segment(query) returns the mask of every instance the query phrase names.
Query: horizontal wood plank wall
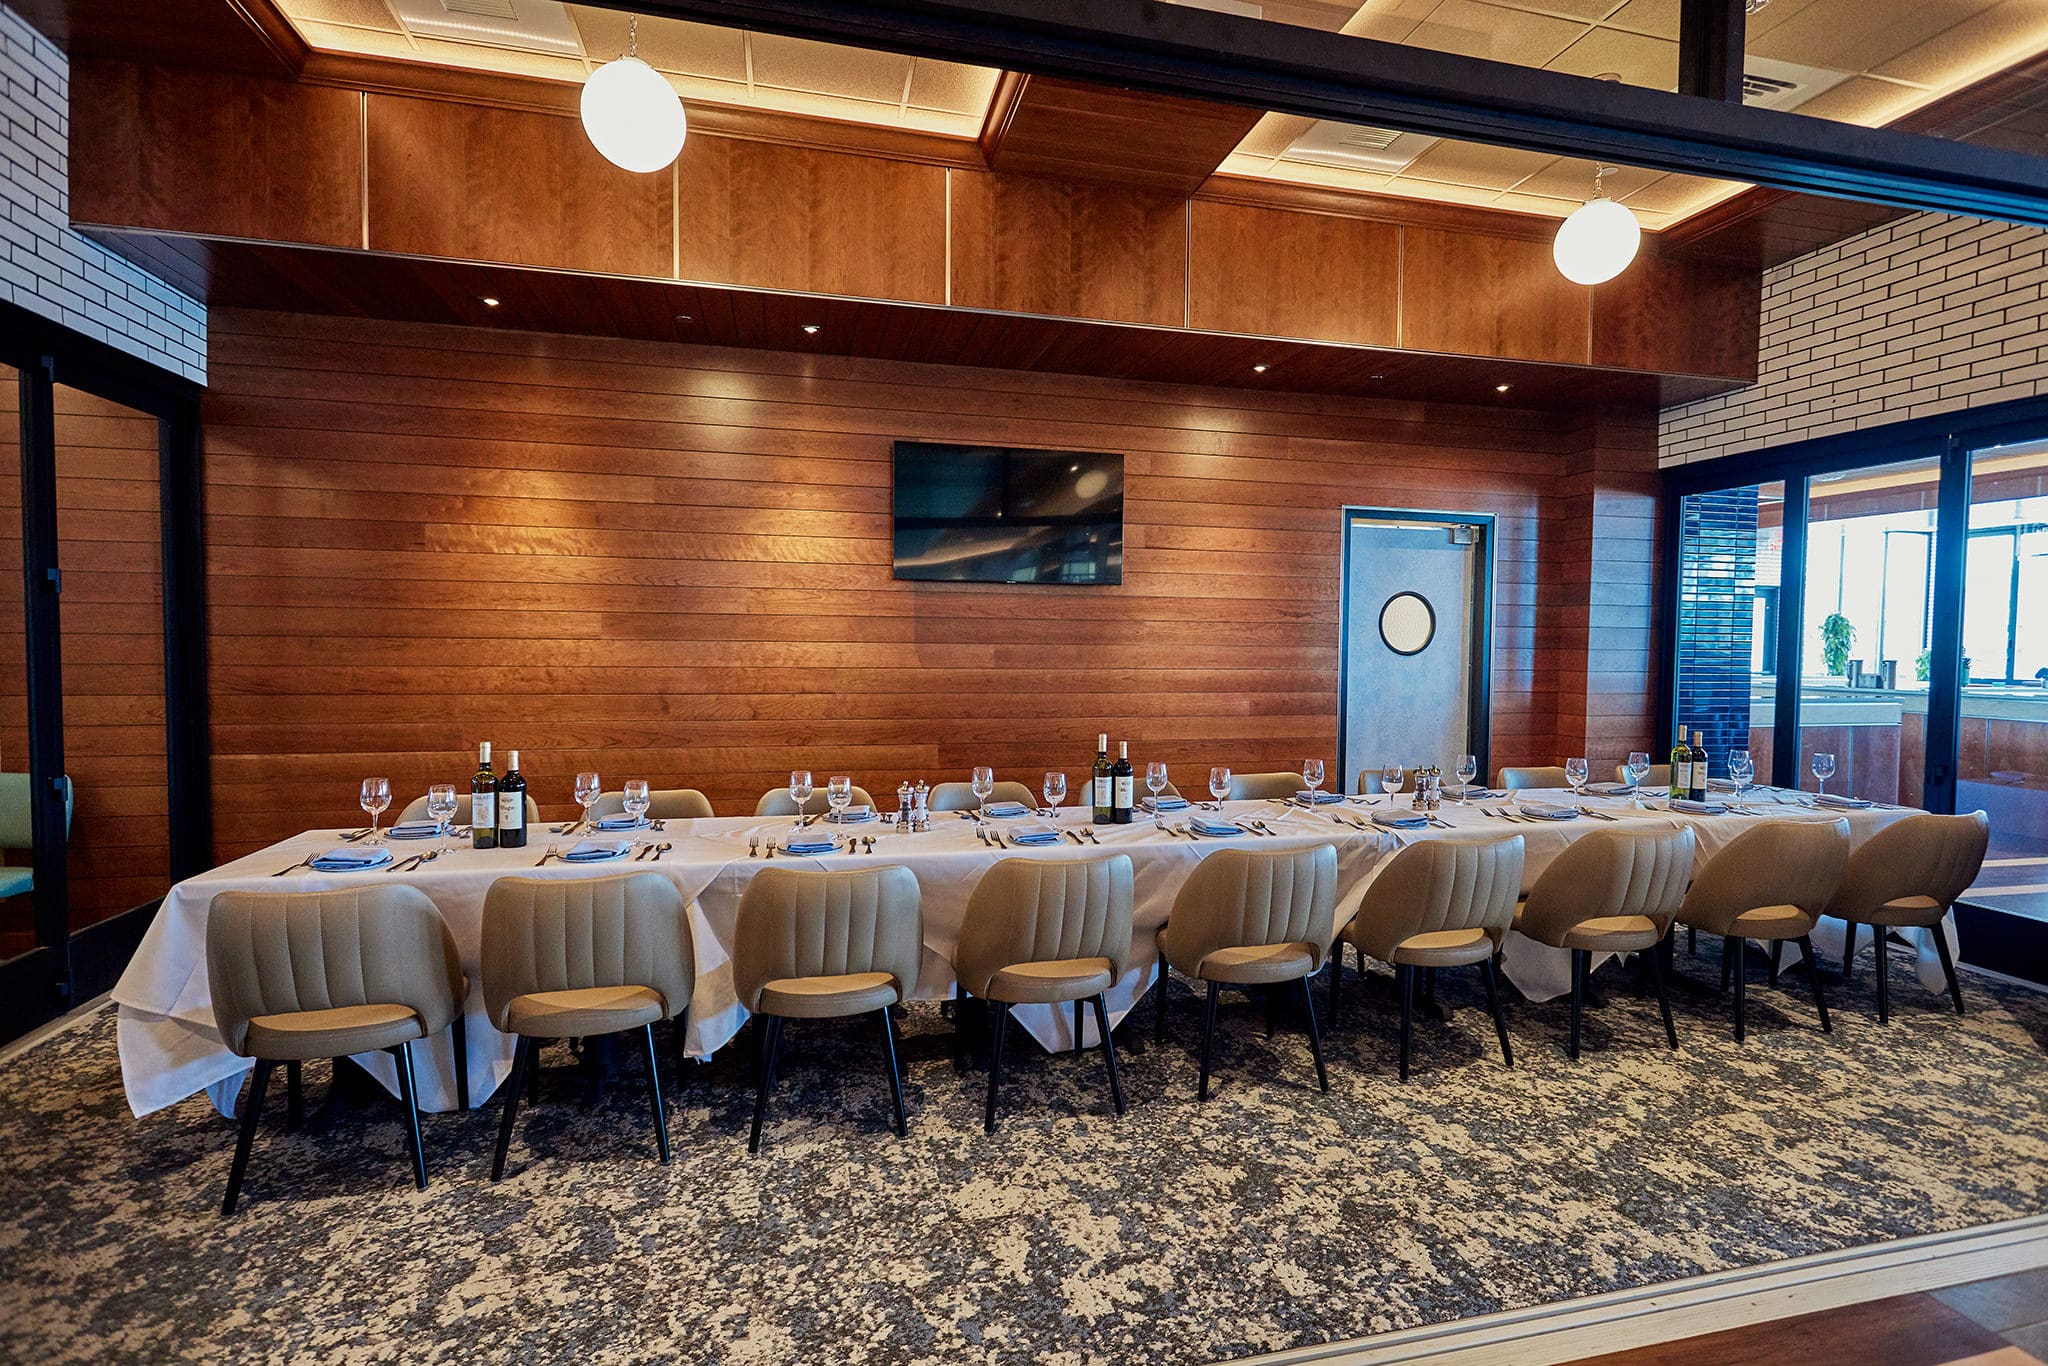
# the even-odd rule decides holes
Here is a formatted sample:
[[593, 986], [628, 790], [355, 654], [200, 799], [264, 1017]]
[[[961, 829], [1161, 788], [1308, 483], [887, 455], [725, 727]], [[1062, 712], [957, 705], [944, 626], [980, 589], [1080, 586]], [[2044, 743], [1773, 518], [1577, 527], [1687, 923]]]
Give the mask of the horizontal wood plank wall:
[[[980, 761], [1027, 781], [1055, 764], [1078, 775], [1103, 729], [1187, 777], [1215, 762], [1267, 770], [1335, 749], [1340, 507], [1360, 503], [1466, 508], [1501, 519], [1494, 751], [1503, 763], [1552, 758], [1562, 655], [1538, 631], [1551, 589], [1537, 582], [1541, 539], [1559, 519], [1554, 489], [1575, 438], [1565, 420], [1519, 412], [1276, 395], [932, 366], [221, 310], [214, 313], [206, 456], [217, 853], [226, 857], [318, 820], [350, 821], [355, 783], [375, 770], [405, 798], [467, 772], [477, 739], [520, 750], [545, 810], [565, 812], [576, 770], [703, 787], [721, 811], [742, 811], [797, 763], [883, 791], [905, 777], [956, 778]], [[890, 577], [889, 454], [896, 437], [1113, 450], [1126, 454], [1128, 563], [1121, 588], [1070, 590], [898, 583]]]

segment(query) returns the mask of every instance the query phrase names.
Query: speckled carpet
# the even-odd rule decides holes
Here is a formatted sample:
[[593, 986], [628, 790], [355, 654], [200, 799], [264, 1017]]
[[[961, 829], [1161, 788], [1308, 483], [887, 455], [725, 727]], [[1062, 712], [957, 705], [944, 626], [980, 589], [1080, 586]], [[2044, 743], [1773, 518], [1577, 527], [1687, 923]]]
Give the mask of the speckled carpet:
[[[1511, 1008], [1517, 1068], [1503, 1071], [1471, 974], [1445, 975], [1450, 1020], [1418, 1025], [1415, 1080], [1396, 1083], [1391, 996], [1347, 983], [1342, 1021], [1328, 1045], [1333, 1094], [1316, 1093], [1304, 1035], [1288, 1020], [1269, 1043], [1259, 1009], [1226, 1003], [1213, 1099], [1194, 1103], [1196, 1005], [1177, 985], [1169, 1045], [1125, 1055], [1130, 1114], [1111, 1118], [1099, 1055], [1052, 1057], [1015, 1045], [1000, 1134], [980, 1134], [981, 1075], [954, 1073], [947, 1022], [922, 1005], [905, 1020], [910, 1138], [892, 1137], [872, 1022], [798, 1030], [759, 1159], [744, 1152], [752, 1092], [735, 1049], [670, 1091], [675, 1165], [657, 1166], [635, 1060], [594, 1103], [557, 1048], [540, 1107], [524, 1112], [504, 1184], [486, 1181], [498, 1107], [425, 1120], [432, 1186], [411, 1189], [395, 1103], [368, 1103], [323, 1133], [285, 1133], [279, 1084], [257, 1142], [242, 1214], [217, 1218], [234, 1131], [199, 1098], [137, 1123], [122, 1104], [109, 1012], [47, 1040], [0, 1069], [0, 1360], [677, 1361], [716, 1363], [1204, 1362], [1352, 1337], [2048, 1210], [2048, 997], [1967, 975], [1971, 1015], [1958, 1019], [1901, 971], [1889, 1029], [1875, 1024], [1867, 957], [1854, 987], [1835, 987], [1836, 1034], [1820, 1036], [1797, 973], [1777, 992], [1752, 982], [1750, 1042], [1738, 1048], [1712, 994], [1679, 1000], [1682, 1053], [1663, 1048], [1653, 1005], [1610, 971], [1578, 1066], [1562, 1056], [1563, 1004]], [[1681, 970], [1711, 983], [1717, 962], [1680, 953]], [[318, 1103], [329, 1072], [309, 1068], [309, 1103]]]

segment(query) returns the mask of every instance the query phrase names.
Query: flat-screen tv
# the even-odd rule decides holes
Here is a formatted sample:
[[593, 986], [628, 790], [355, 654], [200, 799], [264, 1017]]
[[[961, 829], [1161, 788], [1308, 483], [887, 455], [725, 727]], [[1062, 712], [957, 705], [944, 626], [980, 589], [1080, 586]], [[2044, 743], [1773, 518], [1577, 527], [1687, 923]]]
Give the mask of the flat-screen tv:
[[897, 579], [1074, 585], [1121, 583], [1123, 553], [1123, 456], [1111, 454], [897, 441], [894, 447], [894, 575]]

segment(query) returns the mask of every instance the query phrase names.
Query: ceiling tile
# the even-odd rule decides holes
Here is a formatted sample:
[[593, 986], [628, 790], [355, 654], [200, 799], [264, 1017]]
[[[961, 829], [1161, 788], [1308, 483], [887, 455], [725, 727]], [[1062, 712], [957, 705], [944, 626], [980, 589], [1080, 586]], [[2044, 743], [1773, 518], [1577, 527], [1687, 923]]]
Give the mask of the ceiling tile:
[[1875, 3], [1871, 0], [1810, 0], [1798, 14], [1755, 36], [1746, 45], [1752, 54], [1832, 70], [1868, 72], [1989, 7], [1985, 0], [1913, 0], [1909, 3]]
[[1890, 121], [1929, 98], [1924, 90], [1861, 76], [1852, 77], [1790, 108], [1805, 115], [1876, 127]]
[[763, 33], [751, 34], [754, 85], [897, 105], [902, 100], [911, 59], [904, 55], [841, 46]]
[[1401, 175], [1390, 179], [1383, 188], [1384, 193], [1442, 202], [1484, 205], [1492, 203], [1498, 197], [1498, 191], [1445, 183], [1412, 180]]
[[1585, 33], [1584, 24], [1474, 0], [1444, 0], [1407, 38], [1408, 43], [1441, 51], [1530, 66], [1544, 66]]
[[1270, 159], [1278, 156], [1314, 126], [1315, 121], [1301, 116], [1266, 113], [1240, 143], [1236, 152], [1250, 156]]
[[403, 31], [385, 0], [284, 0], [279, 7], [294, 21], [302, 20], [394, 32]]
[[402, 32], [379, 30], [329, 24], [307, 20], [297, 20], [294, 25], [308, 44], [316, 49], [356, 53], [365, 55], [411, 59], [417, 57], [412, 44]]
[[1550, 155], [1475, 143], [1440, 140], [1431, 146], [1401, 172], [1403, 178], [1460, 185], [1501, 191], [1515, 186], [1557, 159]]
[[[638, 21], [638, 56], [658, 69], [666, 72], [746, 85], [745, 33], [677, 20], [650, 17]], [[586, 54], [597, 64], [609, 61], [627, 51], [631, 15], [616, 11], [581, 5], [571, 7], [571, 15], [581, 35]]]
[[[1583, 202], [1592, 194], [1597, 165], [1593, 161], [1572, 157], [1551, 157], [1544, 166], [1514, 188], [1523, 193]], [[1609, 196], [1623, 198], [1656, 180], [1660, 173], [1633, 167], [1616, 167], [1603, 183]]]
[[1567, 216], [1581, 206], [1583, 200], [1561, 199], [1515, 192], [1500, 194], [1492, 203], [1493, 207], [1505, 210], [1537, 214], [1560, 218]]
[[2048, 46], [2048, 0], [2007, 0], [1980, 12], [1872, 69], [1874, 74], [1930, 85], [1953, 81], [1958, 73], [1979, 74], [2003, 68]]
[[1748, 187], [1729, 182], [1674, 174], [1659, 176], [1639, 189], [1617, 196], [1631, 208], [1646, 212], [1660, 212], [1678, 216], [1686, 215]]
[[913, 61], [909, 101], [918, 107], [978, 118], [985, 114], [999, 75], [992, 69], [921, 58]]
[[1602, 26], [1675, 40], [1677, 36], [1681, 0], [1629, 0], [1620, 9], [1602, 21]]
[[1586, 76], [1617, 73], [1626, 84], [1670, 91], [1676, 87], [1678, 43], [1606, 29], [1594, 29], [1549, 64], [1551, 69]]

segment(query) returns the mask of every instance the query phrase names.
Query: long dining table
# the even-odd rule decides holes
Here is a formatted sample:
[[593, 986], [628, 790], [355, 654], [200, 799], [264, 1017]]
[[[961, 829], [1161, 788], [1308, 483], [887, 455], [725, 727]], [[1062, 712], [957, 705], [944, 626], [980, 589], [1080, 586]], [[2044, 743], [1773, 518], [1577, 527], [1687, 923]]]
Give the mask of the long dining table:
[[[1181, 886], [1198, 861], [1221, 848], [1277, 849], [1332, 843], [1339, 857], [1338, 929], [1349, 923], [1377, 869], [1399, 848], [1418, 839], [1523, 836], [1527, 847], [1525, 889], [1570, 842], [1596, 830], [1678, 821], [1695, 828], [1702, 862], [1760, 819], [1849, 821], [1853, 843], [1909, 813], [1904, 808], [1815, 809], [1796, 795], [1760, 793], [1760, 814], [1697, 815], [1611, 797], [1580, 800], [1594, 814], [1561, 821], [1510, 820], [1497, 814], [1501, 800], [1444, 801], [1432, 826], [1398, 831], [1369, 825], [1375, 811], [1406, 810], [1408, 798], [1351, 798], [1340, 806], [1313, 809], [1269, 801], [1223, 803], [1222, 816], [1262, 821], [1273, 833], [1201, 838], [1159, 829], [1147, 813], [1127, 825], [1097, 824], [1082, 809], [1058, 812], [1059, 843], [1034, 848], [998, 847], [972, 821], [950, 812], [935, 815], [928, 831], [904, 832], [878, 822], [850, 829], [874, 840], [872, 851], [769, 858], [754, 851], [790, 831], [790, 819], [745, 817], [668, 820], [661, 832], [624, 837], [668, 843], [661, 855], [581, 865], [543, 857], [551, 844], [566, 848], [575, 838], [539, 826], [526, 849], [475, 850], [458, 837], [393, 843], [395, 857], [439, 849], [435, 859], [409, 871], [316, 872], [298, 864], [339, 842], [342, 831], [307, 831], [177, 884], [170, 892], [113, 993], [124, 1087], [133, 1113], [143, 1116], [203, 1091], [228, 1114], [251, 1062], [229, 1052], [215, 1029], [206, 965], [206, 925], [212, 899], [225, 890], [310, 892], [396, 877], [426, 893], [449, 925], [468, 973], [467, 1030], [472, 1104], [489, 1095], [510, 1071], [514, 1043], [485, 1020], [479, 976], [481, 911], [487, 889], [501, 876], [572, 878], [645, 871], [670, 878], [688, 903], [697, 978], [684, 1038], [688, 1054], [704, 1058], [733, 1039], [748, 1018], [735, 993], [730, 956], [740, 898], [759, 869], [777, 864], [816, 869], [900, 864], [912, 868], [920, 884], [925, 952], [914, 999], [944, 999], [955, 993], [952, 963], [969, 894], [981, 875], [999, 858], [1084, 859], [1125, 852], [1134, 860], [1133, 962], [1108, 996], [1113, 1020], [1128, 1013], [1156, 979], [1155, 932], [1165, 923]], [[1544, 1001], [1569, 990], [1569, 955], [1511, 933], [1502, 967], [1525, 997]], [[446, 1036], [414, 1047], [422, 1109], [456, 1108], [452, 1042]], [[1049, 1050], [1073, 1047], [1072, 1016], [1056, 1006], [1016, 1007], [1016, 1020]], [[369, 1053], [355, 1060], [395, 1093], [397, 1080], [389, 1056]], [[1814, 935], [1823, 952], [1840, 954], [1839, 923]], [[1921, 948], [1921, 974], [1941, 982], [1930, 939]], [[1570, 793], [1525, 792], [1532, 800], [1569, 801]], [[1190, 812], [1168, 812], [1166, 824], [1183, 828]], [[1095, 1031], [1084, 1017], [1084, 1044]]]

